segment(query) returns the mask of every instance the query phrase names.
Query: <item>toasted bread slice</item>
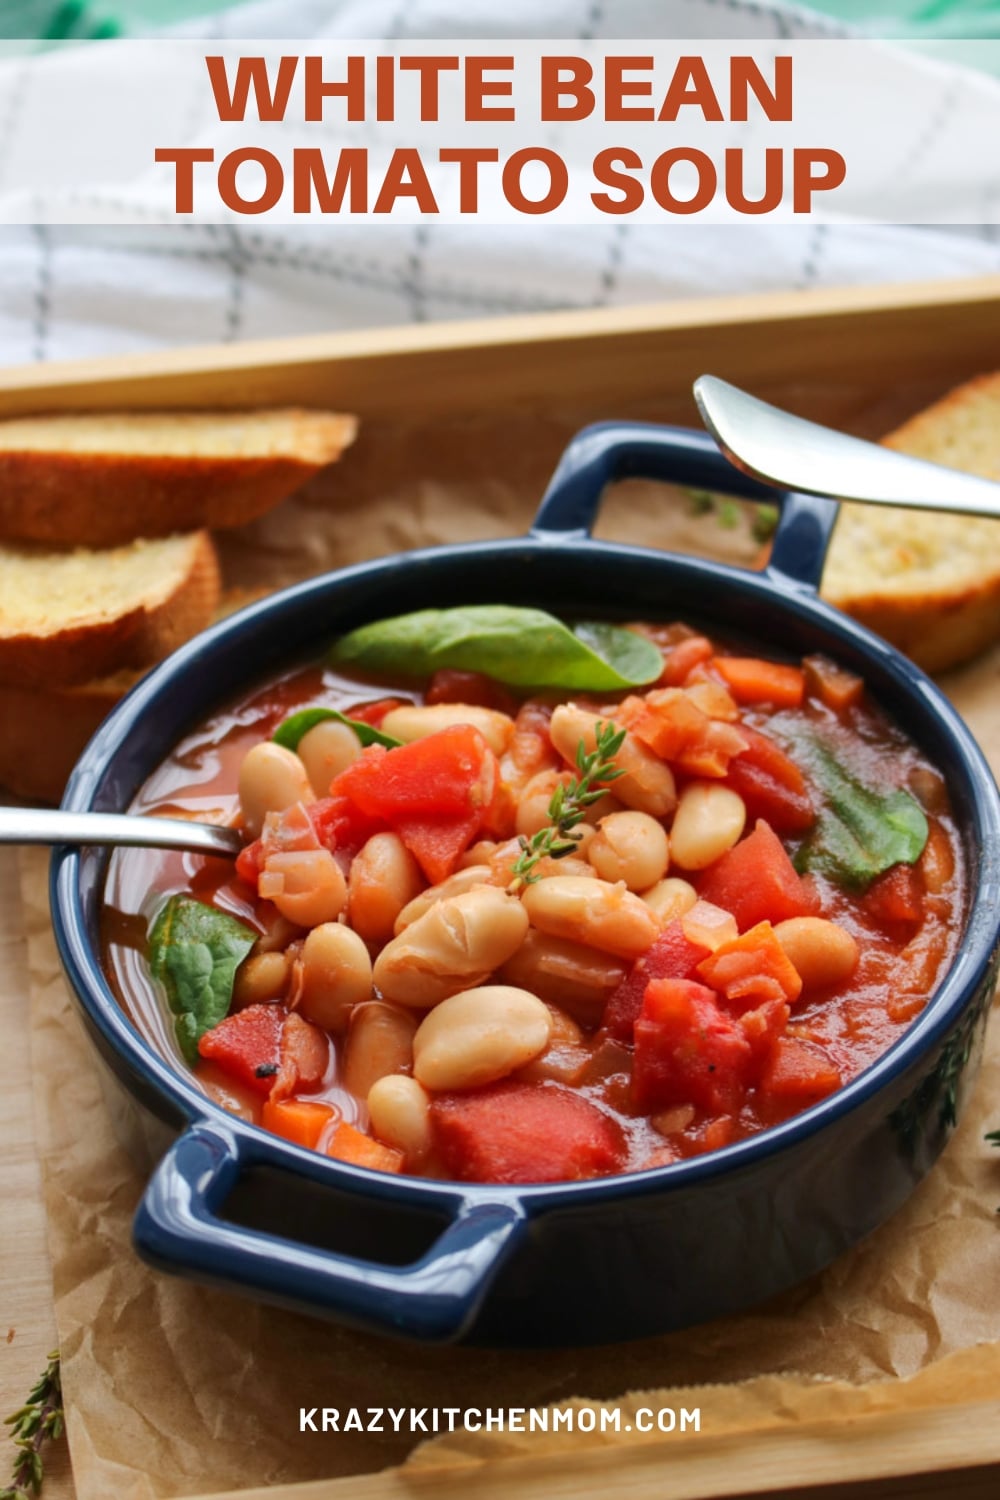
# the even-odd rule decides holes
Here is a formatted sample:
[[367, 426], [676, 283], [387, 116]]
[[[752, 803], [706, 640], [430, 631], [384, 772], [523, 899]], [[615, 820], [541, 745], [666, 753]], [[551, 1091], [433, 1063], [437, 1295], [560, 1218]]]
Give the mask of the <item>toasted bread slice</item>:
[[68, 776], [81, 752], [105, 716], [143, 674], [127, 670], [107, 678], [74, 687], [42, 686], [38, 688], [0, 683], [0, 787], [20, 798], [54, 804], [61, 800]]
[[244, 412], [157, 412], [39, 416], [0, 421], [0, 539], [102, 547], [115, 546], [139, 536], [157, 537], [205, 527], [224, 528], [246, 522], [278, 504], [318, 470], [336, 459], [356, 434], [355, 418], [345, 415], [293, 408]]
[[[941, 671], [968, 659], [1000, 636], [1000, 522], [970, 517], [845, 503], [841, 508], [823, 576], [822, 596], [895, 644], [928, 671]], [[884, 443], [903, 452], [993, 479], [1000, 479], [1000, 373], [982, 376], [959, 387], [886, 437]]]
[[[25, 686], [0, 683], [0, 788], [23, 799], [55, 804], [60, 801], [72, 768], [102, 720], [145, 674], [148, 668], [128, 669], [74, 686], [33, 685]], [[264, 596], [266, 590], [229, 589], [213, 614], [211, 623]]]
[[209, 623], [219, 600], [219, 570], [214, 544], [206, 531], [156, 540], [137, 541], [115, 549], [56, 552], [29, 545], [0, 546], [0, 683], [25, 686], [37, 693], [46, 688], [71, 686], [127, 668], [143, 668], [158, 660]]

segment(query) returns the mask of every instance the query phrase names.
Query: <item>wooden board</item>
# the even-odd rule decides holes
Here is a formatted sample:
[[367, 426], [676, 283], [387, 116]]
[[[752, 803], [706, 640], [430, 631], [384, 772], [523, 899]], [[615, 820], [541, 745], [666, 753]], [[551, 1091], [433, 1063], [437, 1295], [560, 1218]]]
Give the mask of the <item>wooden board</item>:
[[[670, 420], [694, 420], [691, 381], [709, 370], [810, 415], [837, 416], [846, 427], [872, 435], [958, 381], [1000, 364], [1000, 277], [924, 285], [786, 294], [327, 335], [0, 371], [0, 417], [44, 410], [128, 409], [293, 403], [345, 407], [363, 417], [362, 440], [344, 467], [345, 480], [377, 452], [380, 432], [394, 422], [442, 429], [458, 418], [489, 411], [513, 427], [527, 413], [571, 411], [582, 420], [628, 415], [655, 406]], [[827, 1495], [831, 1485], [859, 1500], [881, 1495], [990, 1495], [1000, 1492], [1000, 1426], [994, 1406], [950, 1408], [918, 1418], [873, 1418], [833, 1442], [828, 1429], [693, 1448], [670, 1456], [670, 1493], [678, 1499], [741, 1494]], [[15, 1232], [4, 1234], [0, 1385], [11, 1408], [42, 1365], [52, 1334], [52, 1302], [42, 1241], [42, 1215], [28, 1099], [26, 1017], [16, 1006], [16, 986], [0, 986], [0, 1041], [17, 1077], [0, 1104], [5, 1151], [0, 1156], [0, 1202], [17, 1205]], [[595, 1457], [528, 1478], [506, 1463], [475, 1482], [483, 1493], [507, 1494], [514, 1482], [525, 1496], [600, 1495], [612, 1484], [641, 1500], [664, 1493], [664, 1457], [652, 1446], [616, 1460], [613, 1474]], [[398, 1473], [299, 1488], [302, 1500], [330, 1496], [443, 1497], [465, 1493], [468, 1477], [402, 1477]], [[10, 976], [22, 960], [11, 880], [0, 889], [0, 955]], [[47, 1500], [71, 1494], [70, 1480], [57, 1467], [47, 1487]], [[242, 1491], [243, 1500], [263, 1500], [267, 1490]]]

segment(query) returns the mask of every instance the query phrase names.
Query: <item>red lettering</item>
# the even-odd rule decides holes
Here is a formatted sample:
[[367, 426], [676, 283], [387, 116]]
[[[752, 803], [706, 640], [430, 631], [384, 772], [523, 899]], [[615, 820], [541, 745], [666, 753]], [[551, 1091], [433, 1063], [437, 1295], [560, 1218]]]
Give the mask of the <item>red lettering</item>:
[[316, 148], [296, 148], [293, 154], [293, 208], [295, 213], [309, 214], [312, 210], [314, 193], [318, 210], [324, 214], [341, 212], [345, 197], [349, 193], [349, 210], [353, 213], [367, 213], [367, 150], [363, 148], [345, 148], [340, 150], [332, 181], [327, 178], [323, 152]]
[[686, 105], [693, 105], [700, 109], [705, 120], [722, 121], [724, 117], [720, 104], [711, 83], [705, 62], [701, 56], [693, 55], [680, 58], [657, 116], [657, 120], [676, 121], [680, 108]]
[[[793, 152], [793, 212], [810, 214], [812, 208], [811, 195], [817, 191], [830, 191], [840, 186], [846, 178], [846, 163], [843, 155], [833, 150], [796, 148]], [[821, 175], [816, 175], [813, 171], [814, 166], [826, 168]]]
[[605, 60], [605, 119], [609, 122], [618, 122], [655, 119], [652, 105], [643, 106], [625, 105], [625, 99], [631, 97], [651, 97], [652, 85], [649, 80], [627, 80], [624, 75], [627, 69], [652, 69], [654, 64], [653, 56], [608, 56]]
[[496, 163], [499, 159], [499, 151], [493, 148], [464, 147], [466, 148], [442, 148], [439, 152], [439, 158], [442, 163], [457, 163], [459, 167], [459, 207], [461, 213], [476, 213], [478, 208], [478, 169], [480, 164], [487, 162]]
[[514, 66], [513, 56], [482, 57], [470, 56], [465, 59], [465, 121], [470, 122], [486, 122], [516, 119], [513, 106], [487, 105], [487, 98], [510, 97], [513, 91], [512, 79], [489, 80], [484, 77], [488, 70], [512, 70]]
[[346, 117], [348, 121], [360, 122], [365, 120], [365, 59], [363, 55], [347, 56], [347, 76], [345, 80], [332, 82], [326, 80], [323, 75], [323, 57], [316, 55], [306, 55], [305, 62], [304, 95], [305, 104], [304, 117], [306, 122], [321, 122], [324, 117], [324, 99], [328, 97], [344, 97], [347, 104]]
[[265, 122], [283, 121], [291, 87], [299, 60], [297, 56], [281, 56], [273, 91], [270, 85], [266, 59], [262, 56], [242, 56], [238, 59], [234, 84], [229, 88], [225, 58], [219, 54], [205, 58], [219, 119], [224, 122], [244, 121], [251, 87], [254, 92], [258, 120]]
[[414, 56], [399, 58], [399, 71], [411, 71], [419, 73], [420, 117], [421, 121], [439, 121], [439, 88], [441, 71], [458, 71], [460, 59], [456, 56]]
[[[275, 206], [280, 199], [284, 184], [284, 174], [280, 160], [271, 152], [259, 148], [247, 147], [230, 152], [220, 162], [218, 176], [218, 192], [226, 207], [240, 213], [255, 214], [266, 212]], [[261, 166], [265, 175], [264, 189], [256, 200], [245, 198], [239, 193], [236, 183], [237, 170], [247, 162], [254, 162]]]
[[[577, 120], [588, 118], [595, 109], [595, 95], [589, 85], [593, 77], [593, 66], [585, 59], [577, 56], [542, 56], [540, 76], [540, 116], [542, 121]], [[561, 101], [564, 95], [569, 95], [571, 101], [564, 105]]]
[[[536, 215], [550, 212], [562, 203], [568, 190], [569, 176], [565, 162], [557, 153], [547, 148], [537, 147], [518, 150], [509, 157], [502, 170], [502, 189], [509, 204], [521, 213]], [[524, 169], [530, 162], [538, 162], [548, 169], [549, 177], [549, 188], [541, 199], [528, 199], [521, 188], [521, 176]]]
[[373, 209], [376, 214], [391, 213], [398, 197], [413, 197], [421, 213], [436, 214], [439, 210], [418, 150], [411, 148], [397, 148], [393, 153]]
[[792, 59], [790, 55], [774, 57], [774, 89], [770, 89], [753, 57], [733, 55], [730, 59], [730, 120], [738, 122], [747, 122], [749, 93], [753, 93], [768, 119], [777, 122], [790, 122], [792, 118]]
[[611, 147], [601, 151], [594, 160], [593, 169], [596, 180], [603, 185], [622, 190], [623, 197], [615, 198], [605, 193], [591, 193], [591, 200], [601, 212], [618, 215], [632, 212], [642, 205], [644, 198], [644, 189], [641, 183], [624, 171], [614, 170], [619, 165], [634, 170], [642, 169], [642, 161], [638, 153], [628, 148], [617, 148]]
[[213, 162], [215, 154], [211, 148], [156, 148], [155, 153], [155, 161], [175, 164], [175, 213], [193, 213], [193, 167], [195, 162]]
[[[688, 215], [700, 212], [712, 202], [717, 188], [717, 173], [713, 162], [707, 154], [696, 149], [674, 148], [656, 157], [650, 172], [650, 190], [659, 206], [674, 214]], [[695, 167], [698, 175], [698, 185], [693, 196], [688, 199], [678, 199], [670, 188], [670, 173], [677, 162], [687, 162]]]

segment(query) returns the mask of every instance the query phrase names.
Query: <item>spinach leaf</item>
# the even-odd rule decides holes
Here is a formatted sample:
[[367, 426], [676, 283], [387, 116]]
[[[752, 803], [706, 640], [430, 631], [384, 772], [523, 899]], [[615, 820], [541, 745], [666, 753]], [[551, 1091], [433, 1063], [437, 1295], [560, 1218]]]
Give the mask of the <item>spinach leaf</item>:
[[301, 740], [307, 732], [321, 722], [330, 720], [346, 725], [354, 731], [363, 746], [376, 744], [391, 749], [399, 746], [404, 742], [364, 722], [352, 719], [337, 710], [327, 707], [313, 707], [296, 712], [280, 724], [272, 736], [272, 740], [295, 752]]
[[175, 1020], [175, 1030], [183, 1055], [193, 1066], [198, 1060], [198, 1040], [227, 1015], [230, 1006], [236, 969], [252, 948], [259, 934], [238, 919], [185, 895], [173, 894], [157, 915], [149, 935], [151, 972], [162, 985]]
[[807, 743], [800, 743], [801, 761], [824, 798], [824, 807], [815, 826], [799, 850], [794, 863], [800, 872], [820, 871], [847, 888], [862, 890], [897, 863], [915, 864], [928, 841], [927, 821], [919, 805], [904, 789], [882, 794], [864, 785], [840, 765], [829, 749], [814, 738]]
[[656, 681], [662, 670], [662, 655], [654, 644], [632, 631], [600, 622], [581, 624], [573, 631], [543, 610], [498, 605], [478, 605], [439, 610], [428, 609], [379, 621], [358, 629], [341, 638], [332, 649], [335, 664], [369, 671], [425, 678], [441, 667], [481, 672], [507, 685], [526, 688], [550, 687], [586, 691], [615, 691]]

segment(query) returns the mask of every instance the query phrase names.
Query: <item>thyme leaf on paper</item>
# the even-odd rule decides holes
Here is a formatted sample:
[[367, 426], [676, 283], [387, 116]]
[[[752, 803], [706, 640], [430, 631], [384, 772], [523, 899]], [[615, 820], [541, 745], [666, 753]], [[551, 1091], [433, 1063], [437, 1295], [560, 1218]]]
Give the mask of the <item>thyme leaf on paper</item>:
[[576, 754], [577, 775], [568, 782], [557, 783], [547, 810], [550, 823], [528, 838], [522, 835], [518, 841], [522, 852], [512, 869], [512, 880], [507, 889], [514, 894], [524, 885], [538, 881], [533, 869], [544, 858], [561, 859], [576, 850], [581, 834], [577, 830], [588, 808], [604, 796], [604, 786], [625, 773], [615, 765], [614, 758], [624, 743], [626, 733], [610, 721], [598, 722], [595, 729], [595, 749], [588, 753], [583, 740], [578, 743]]
[[58, 1441], [64, 1430], [64, 1418], [59, 1353], [55, 1352], [48, 1355], [48, 1365], [27, 1396], [24, 1405], [5, 1419], [5, 1425], [11, 1429], [11, 1439], [17, 1451], [13, 1466], [11, 1485], [0, 1491], [0, 1500], [28, 1500], [40, 1494], [44, 1477], [43, 1449], [46, 1443]]

